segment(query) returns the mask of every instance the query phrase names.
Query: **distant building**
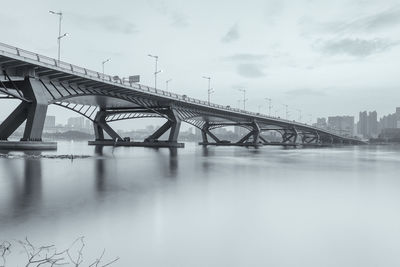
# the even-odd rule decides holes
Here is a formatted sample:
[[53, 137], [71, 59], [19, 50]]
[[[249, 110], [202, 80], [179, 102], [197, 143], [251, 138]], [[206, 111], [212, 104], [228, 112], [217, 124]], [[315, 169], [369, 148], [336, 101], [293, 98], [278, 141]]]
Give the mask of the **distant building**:
[[239, 126], [234, 126], [234, 133], [237, 137], [241, 137], [245, 135], [247, 133], [245, 132], [249, 132], [244, 128]]
[[382, 139], [388, 140], [395, 141], [399, 142], [400, 140], [400, 128], [384, 128], [386, 129], [382, 129], [381, 134], [380, 132], [379, 138]]
[[354, 117], [352, 116], [331, 116], [333, 117], [328, 117], [328, 128], [340, 134], [349, 136], [353, 136], [354, 132]]
[[88, 130], [93, 128], [93, 124], [89, 119], [85, 119], [85, 129], [89, 129]]
[[317, 118], [317, 123], [314, 125], [319, 128], [326, 129], [327, 127], [327, 123], [326, 118]]
[[378, 129], [381, 130], [387, 128], [400, 128], [400, 107], [397, 107], [395, 113], [384, 116], [379, 120]]
[[46, 129], [50, 129], [55, 128], [56, 124], [55, 126], [55, 118], [56, 120], [55, 116], [47, 116], [45, 117], [44, 128]]
[[82, 129], [84, 128], [84, 117], [70, 117], [72, 118], [68, 118], [67, 123], [67, 127], [71, 128], [75, 128]]
[[375, 111], [371, 112], [369, 112], [368, 119], [368, 129], [367, 133], [369, 137], [374, 137], [374, 138], [378, 136], [378, 127], [377, 112]]
[[367, 111], [363, 111], [365, 112], [359, 112], [359, 119], [357, 127], [357, 130], [358, 134], [363, 135], [361, 136], [366, 137], [368, 136], [367, 131], [368, 133], [368, 116]]
[[154, 125], [147, 125], [145, 128], [145, 129], [148, 133], [152, 133], [156, 130], [155, 129]]
[[196, 127], [195, 130], [195, 137], [197, 141], [202, 140], [202, 134], [200, 129]]
[[367, 114], [367, 110], [359, 113], [359, 121], [357, 125], [357, 133], [365, 138], [375, 138], [378, 136], [379, 130], [377, 117], [377, 113], [376, 111], [368, 112]]

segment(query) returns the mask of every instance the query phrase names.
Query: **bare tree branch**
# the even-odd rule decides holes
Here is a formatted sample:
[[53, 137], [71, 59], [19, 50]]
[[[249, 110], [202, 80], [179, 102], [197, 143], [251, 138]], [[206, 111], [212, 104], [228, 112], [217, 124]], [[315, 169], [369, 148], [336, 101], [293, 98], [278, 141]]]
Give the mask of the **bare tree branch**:
[[[85, 247], [84, 236], [78, 238], [71, 244], [69, 248], [61, 251], [58, 251], [54, 245], [38, 246], [33, 245], [26, 237], [23, 241], [20, 240], [14, 241], [22, 247], [27, 260], [24, 267], [52, 267], [64, 265], [79, 267], [84, 262], [83, 257], [83, 251]], [[11, 252], [12, 243], [5, 241], [0, 244], [0, 267], [6, 267], [7, 257]], [[105, 248], [101, 254], [89, 267], [106, 267], [116, 262], [120, 258], [118, 257], [111, 261], [102, 264], [102, 260], [105, 254]]]

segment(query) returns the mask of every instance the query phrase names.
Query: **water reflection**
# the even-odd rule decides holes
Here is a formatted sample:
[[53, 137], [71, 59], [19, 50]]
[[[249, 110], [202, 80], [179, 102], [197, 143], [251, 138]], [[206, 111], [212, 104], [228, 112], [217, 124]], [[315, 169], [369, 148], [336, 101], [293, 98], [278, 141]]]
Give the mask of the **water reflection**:
[[178, 171], [178, 149], [176, 148], [169, 148], [169, 177], [177, 177]]
[[106, 169], [105, 171], [105, 159], [103, 158], [97, 158], [95, 161], [95, 185], [96, 191], [100, 193], [105, 191]]
[[[387, 244], [386, 251], [398, 246], [400, 217], [396, 215], [400, 201], [398, 171], [400, 152], [383, 148], [363, 147], [355, 148], [287, 149], [276, 147], [266, 147], [259, 149], [212, 147], [205, 148], [188, 146], [185, 150], [176, 149], [122, 148], [91, 148], [81, 153], [91, 153], [92, 157], [70, 161], [66, 159], [35, 158], [38, 153], [25, 153], [25, 158], [15, 153], [0, 159], [0, 238], [6, 236], [13, 238], [36, 235], [38, 242], [48, 244], [47, 238], [56, 243], [62, 243], [76, 236], [85, 235], [96, 252], [106, 247], [109, 255], [121, 256], [120, 266], [180, 266], [183, 261], [185, 266], [245, 266], [249, 262], [256, 262], [260, 266], [323, 266], [327, 255], [337, 255], [352, 262], [347, 266], [371, 266], [368, 262], [382, 262], [388, 259], [399, 267], [400, 261], [395, 253], [383, 258], [369, 251], [382, 251], [381, 244]], [[196, 262], [198, 251], [203, 251], [202, 263]], [[322, 250], [323, 258], [311, 251]], [[350, 248], [366, 248], [354, 251], [348, 254]], [[177, 252], [182, 256], [182, 262], [176, 258]]]
[[7, 170], [9, 179], [11, 196], [8, 207], [5, 214], [1, 216], [3, 219], [7, 219], [10, 215], [14, 217], [28, 217], [35, 209], [40, 207], [42, 203], [42, 164], [41, 159], [36, 157], [41, 155], [41, 152], [35, 152], [25, 152], [22, 161], [23, 166], [21, 166], [21, 161], [12, 159], [8, 159], [6, 171]]

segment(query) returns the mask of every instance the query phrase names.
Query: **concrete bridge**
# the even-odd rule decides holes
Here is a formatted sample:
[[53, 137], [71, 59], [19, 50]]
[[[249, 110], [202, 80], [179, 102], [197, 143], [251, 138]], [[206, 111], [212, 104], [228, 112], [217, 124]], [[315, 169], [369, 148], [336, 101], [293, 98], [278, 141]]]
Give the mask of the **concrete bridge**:
[[[8, 45], [0, 43], [0, 90], [1, 98], [19, 99], [21, 102], [17, 107], [3, 122], [0, 126], [0, 149], [56, 149], [56, 143], [42, 141], [42, 133], [48, 105], [54, 104], [75, 111], [93, 122], [96, 140], [88, 142], [92, 145], [143, 146], [158, 147], [180, 147], [184, 145], [177, 142], [181, 123], [186, 122], [200, 129], [202, 133], [202, 145], [222, 145], [251, 146], [274, 145], [295, 146], [302, 145], [316, 146], [338, 144], [363, 144], [360, 140], [344, 136], [305, 124], [211, 103], [124, 80], [31, 52]], [[108, 124], [114, 121], [150, 117], [164, 118], [166, 122], [158, 129], [144, 140], [136, 141], [130, 141], [123, 138]], [[212, 132], [214, 128], [236, 126], [247, 129], [247, 133], [239, 141], [221, 140]], [[22, 139], [17, 142], [6, 141], [10, 136], [25, 120], [26, 122]], [[274, 131], [279, 133], [281, 137], [281, 142], [271, 142], [262, 134], [269, 131]], [[159, 139], [166, 134], [167, 140]]]

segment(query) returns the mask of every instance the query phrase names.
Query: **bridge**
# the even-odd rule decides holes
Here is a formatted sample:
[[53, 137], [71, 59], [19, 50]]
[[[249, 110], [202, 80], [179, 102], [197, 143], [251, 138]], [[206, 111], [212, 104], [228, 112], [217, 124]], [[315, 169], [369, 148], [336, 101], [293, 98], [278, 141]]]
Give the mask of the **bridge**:
[[[22, 101], [0, 126], [0, 149], [56, 149], [56, 143], [42, 141], [42, 134], [48, 106], [54, 104], [74, 111], [93, 122], [95, 138], [89, 145], [169, 147], [184, 147], [178, 140], [179, 131], [182, 122], [186, 122], [200, 129], [202, 134], [202, 145], [259, 147], [264, 145], [303, 146], [316, 146], [340, 144], [364, 144], [360, 140], [306, 124], [216, 104], [154, 88], [94, 71], [12, 46], [0, 42], [0, 97], [4, 99], [16, 99]], [[139, 118], [164, 118], [165, 122], [162, 126], [144, 140], [131, 141], [122, 137], [110, 126], [109, 122]], [[237, 141], [221, 140], [211, 131], [217, 128], [233, 126], [246, 128], [246, 134]], [[8, 138], [26, 121], [22, 139], [16, 142], [8, 141]], [[281, 142], [273, 142], [266, 138], [264, 132], [275, 131], [281, 136]], [[160, 139], [167, 135], [165, 140]]]

